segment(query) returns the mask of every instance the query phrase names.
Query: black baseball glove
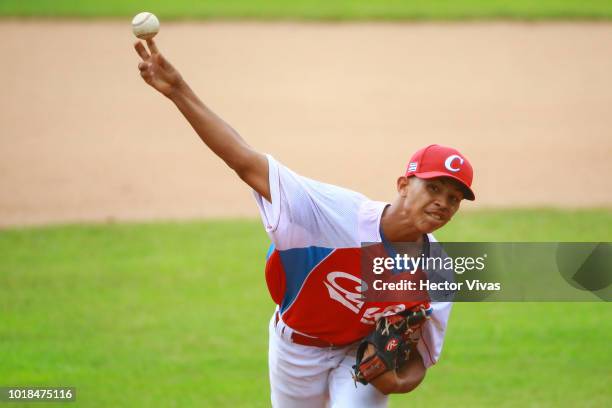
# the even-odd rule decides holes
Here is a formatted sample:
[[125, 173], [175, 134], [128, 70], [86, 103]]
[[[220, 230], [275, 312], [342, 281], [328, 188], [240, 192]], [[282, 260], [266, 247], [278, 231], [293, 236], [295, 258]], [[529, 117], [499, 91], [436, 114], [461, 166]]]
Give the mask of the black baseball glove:
[[[410, 352], [411, 340], [410, 335], [420, 328], [430, 316], [432, 311], [431, 307], [427, 308], [422, 307], [414, 311], [406, 311], [396, 315], [382, 317], [377, 321], [375, 330], [362, 340], [357, 350], [356, 363], [354, 367], [354, 380], [366, 384], [386, 372], [401, 367], [406, 361]], [[375, 353], [365, 358], [364, 354], [370, 344], [374, 347]]]

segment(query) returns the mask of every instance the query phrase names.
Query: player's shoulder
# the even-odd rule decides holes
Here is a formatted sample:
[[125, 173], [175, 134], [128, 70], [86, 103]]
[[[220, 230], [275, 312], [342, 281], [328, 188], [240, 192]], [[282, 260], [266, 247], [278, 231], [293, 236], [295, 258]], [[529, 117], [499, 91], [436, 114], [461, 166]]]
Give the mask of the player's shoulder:
[[380, 224], [382, 215], [385, 208], [390, 204], [385, 202], [372, 200], [367, 198], [360, 203], [358, 214], [358, 233], [360, 242], [363, 243], [381, 242], [382, 238], [380, 232]]

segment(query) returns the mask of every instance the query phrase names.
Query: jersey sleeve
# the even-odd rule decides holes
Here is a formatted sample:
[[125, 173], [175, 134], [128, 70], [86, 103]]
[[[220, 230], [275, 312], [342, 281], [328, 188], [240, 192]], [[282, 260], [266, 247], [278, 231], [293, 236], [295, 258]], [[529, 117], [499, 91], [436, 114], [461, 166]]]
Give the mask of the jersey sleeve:
[[446, 332], [447, 325], [452, 305], [450, 302], [435, 302], [431, 304], [433, 311], [431, 318], [422, 328], [421, 336], [417, 344], [417, 349], [422, 357], [425, 367], [428, 368], [438, 362], [442, 349]]
[[351, 247], [358, 243], [357, 225], [359, 207], [366, 197], [353, 191], [329, 184], [323, 183], [298, 175], [277, 161], [272, 156], [267, 155], [269, 168], [270, 202], [256, 192], [253, 191], [265, 229], [278, 250], [315, 246], [331, 248]]

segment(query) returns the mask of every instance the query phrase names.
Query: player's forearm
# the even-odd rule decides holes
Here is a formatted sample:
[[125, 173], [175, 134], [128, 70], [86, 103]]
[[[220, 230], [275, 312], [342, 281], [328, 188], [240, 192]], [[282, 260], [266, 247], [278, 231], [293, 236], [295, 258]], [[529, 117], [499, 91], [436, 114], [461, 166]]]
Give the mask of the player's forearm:
[[228, 164], [233, 169], [238, 170], [243, 166], [249, 165], [246, 162], [255, 152], [236, 131], [212, 111], [204, 104], [184, 81], [181, 81], [180, 85], [168, 96], [174, 103], [188, 121], [204, 143], [218, 156]]
[[238, 174], [240, 178], [270, 202], [271, 198], [268, 177], [268, 163], [266, 157], [249, 146], [235, 130], [218, 116], [203, 103], [185, 82], [181, 80], [179, 85], [168, 96], [174, 103], [188, 121], [204, 143], [231, 168]]
[[154, 40], [150, 37], [147, 41], [148, 51], [140, 40], [133, 45], [142, 61], [138, 65], [141, 76], [145, 82], [165, 96], [172, 100], [188, 121], [205, 144], [230, 167], [238, 174], [241, 179], [269, 201], [271, 197], [268, 178], [268, 162], [266, 157], [253, 149], [242, 139], [238, 133], [213, 112], [207, 108], [186, 83], [178, 71], [166, 59], [159, 51]]

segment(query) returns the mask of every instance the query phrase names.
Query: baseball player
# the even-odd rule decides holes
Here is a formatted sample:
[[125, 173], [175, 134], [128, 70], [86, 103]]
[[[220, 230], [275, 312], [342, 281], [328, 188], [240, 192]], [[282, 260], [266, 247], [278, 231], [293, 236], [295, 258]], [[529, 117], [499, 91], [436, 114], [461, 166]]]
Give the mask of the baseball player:
[[[266, 230], [272, 242], [266, 261], [265, 274], [270, 295], [277, 305], [269, 324], [269, 370], [272, 405], [276, 407], [386, 407], [389, 393], [406, 393], [416, 388], [424, 378], [427, 369], [439, 360], [451, 304], [442, 302], [407, 302], [367, 303], [362, 296], [359, 255], [362, 243], [415, 242], [425, 251], [435, 239], [431, 233], [445, 225], [457, 211], [463, 199], [474, 200], [471, 184], [473, 173], [469, 161], [455, 149], [436, 145], [427, 146], [413, 155], [404, 174], [396, 182], [398, 194], [391, 203], [373, 201], [359, 193], [306, 178], [295, 173], [272, 157], [258, 152], [245, 142], [239, 134], [205, 105], [190, 88], [175, 68], [162, 56], [153, 40], [147, 40], [147, 48], [140, 40], [134, 46], [142, 60], [138, 67], [145, 82], [171, 100], [190, 123], [203, 142], [252, 188]], [[402, 325], [404, 331], [390, 341], [389, 329]], [[417, 323], [399, 316], [421, 316], [428, 318]], [[396, 348], [398, 341], [402, 343], [405, 358], [401, 360]], [[382, 337], [387, 348], [376, 345]]]

